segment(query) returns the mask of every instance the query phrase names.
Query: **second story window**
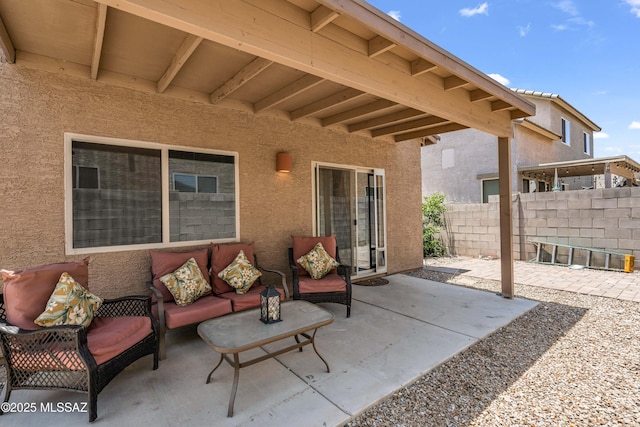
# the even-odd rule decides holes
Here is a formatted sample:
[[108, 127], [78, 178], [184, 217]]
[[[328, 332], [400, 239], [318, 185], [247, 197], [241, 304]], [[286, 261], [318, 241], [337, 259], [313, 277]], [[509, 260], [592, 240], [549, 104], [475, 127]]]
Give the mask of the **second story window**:
[[567, 119], [561, 118], [561, 138], [562, 142], [568, 145], [570, 145], [570, 123]]
[[583, 132], [583, 145], [584, 153], [588, 155], [591, 155], [591, 138], [589, 133], [585, 132]]

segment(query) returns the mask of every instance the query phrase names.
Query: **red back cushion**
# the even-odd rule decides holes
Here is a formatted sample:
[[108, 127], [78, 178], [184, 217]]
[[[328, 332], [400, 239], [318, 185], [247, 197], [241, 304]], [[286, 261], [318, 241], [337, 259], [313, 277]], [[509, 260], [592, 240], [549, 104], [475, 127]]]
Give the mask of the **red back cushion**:
[[163, 294], [163, 301], [170, 302], [174, 300], [173, 296], [164, 284], [159, 279], [166, 274], [172, 273], [193, 257], [206, 280], [210, 284], [208, 269], [208, 248], [201, 249], [187, 252], [165, 252], [150, 250], [152, 269], [153, 286]]
[[213, 293], [218, 294], [234, 291], [236, 291], [222, 279], [218, 277], [218, 273], [225, 269], [228, 265], [232, 263], [237, 255], [242, 250], [251, 264], [255, 266], [254, 250], [255, 242], [248, 243], [214, 244], [212, 244], [211, 259], [211, 275], [213, 283]]
[[297, 262], [300, 257], [307, 254], [318, 242], [322, 243], [325, 250], [332, 258], [336, 259], [336, 248], [337, 244], [335, 235], [329, 236], [292, 236], [293, 244], [293, 260], [296, 261], [296, 266], [298, 267], [298, 273], [301, 275], [308, 275], [307, 271], [299, 264]]
[[85, 258], [83, 261], [51, 264], [15, 271], [2, 270], [3, 290], [7, 322], [26, 330], [34, 330], [42, 328], [33, 322], [45, 309], [48, 301], [63, 272], [67, 272], [79, 283], [88, 290], [88, 266], [89, 258]]

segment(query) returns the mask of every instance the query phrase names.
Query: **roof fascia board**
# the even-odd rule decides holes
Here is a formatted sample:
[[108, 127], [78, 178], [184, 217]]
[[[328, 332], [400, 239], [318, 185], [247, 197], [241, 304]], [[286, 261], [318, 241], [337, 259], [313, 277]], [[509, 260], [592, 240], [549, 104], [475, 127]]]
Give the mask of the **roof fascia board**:
[[[464, 91], [445, 92], [441, 86], [427, 79], [416, 79], [409, 74], [368, 57], [366, 53], [357, 52], [282, 17], [246, 2], [218, 0], [183, 0], [179, 3], [159, 0], [99, 0], [109, 6], [209, 40], [265, 58], [299, 70], [414, 108], [499, 136], [512, 137], [513, 133], [509, 111], [491, 112], [488, 104], [470, 104], [468, 92]], [[365, 21], [373, 21], [382, 27], [389, 27], [388, 22], [380, 18], [369, 9], [360, 7], [360, 14], [366, 15]], [[516, 107], [535, 112], [535, 105], [512, 93], [509, 98]], [[359, 3], [344, 2], [350, 9]], [[334, 2], [326, 2], [335, 9]], [[441, 60], [444, 67], [447, 61]]]
[[525, 119], [517, 119], [515, 123], [538, 134], [551, 140], [557, 140], [561, 139], [561, 135], [559, 135], [529, 120]]
[[599, 132], [602, 130], [599, 126], [565, 100], [560, 95], [549, 93], [545, 93], [528, 90], [518, 89], [510, 89], [526, 98], [531, 98], [548, 100], [557, 104], [581, 120], [594, 131]]

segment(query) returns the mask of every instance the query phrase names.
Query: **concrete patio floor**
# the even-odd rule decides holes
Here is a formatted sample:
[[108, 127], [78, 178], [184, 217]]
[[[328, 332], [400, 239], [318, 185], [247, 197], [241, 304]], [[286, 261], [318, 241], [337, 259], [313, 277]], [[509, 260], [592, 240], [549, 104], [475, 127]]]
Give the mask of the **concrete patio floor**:
[[[98, 400], [98, 418], [92, 425], [119, 426], [143, 425], [162, 426], [188, 425], [249, 426], [341, 426], [368, 408], [497, 329], [534, 307], [537, 302], [519, 298], [508, 300], [493, 293], [429, 281], [404, 275], [392, 275], [385, 286], [354, 286], [352, 316], [347, 320], [345, 307], [337, 304], [321, 304], [335, 314], [335, 322], [317, 331], [316, 344], [319, 352], [329, 363], [332, 372], [327, 373], [322, 362], [308, 346], [302, 353], [294, 351], [241, 370], [233, 417], [226, 416], [233, 375], [233, 368], [225, 363], [214, 373], [212, 383], [205, 384], [206, 376], [220, 357], [198, 337], [194, 327], [169, 332], [167, 357], [156, 371], [151, 370], [152, 360], [149, 355], [127, 368], [100, 393]], [[43, 412], [41, 404], [87, 401], [84, 394], [54, 391], [32, 391], [14, 390], [10, 402], [35, 404], [35, 413], [9, 413], [0, 417], [0, 424], [27, 426], [57, 425], [78, 426], [88, 425], [88, 413]], [[263, 349], [241, 354], [241, 360], [261, 354]], [[274, 350], [279, 346], [273, 343], [267, 350]]]

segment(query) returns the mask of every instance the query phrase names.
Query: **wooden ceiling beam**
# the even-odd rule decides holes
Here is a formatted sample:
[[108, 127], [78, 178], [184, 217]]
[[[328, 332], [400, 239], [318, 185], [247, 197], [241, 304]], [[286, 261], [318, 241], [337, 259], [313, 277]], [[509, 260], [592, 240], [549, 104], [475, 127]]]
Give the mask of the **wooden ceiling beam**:
[[356, 89], [348, 88], [327, 97], [297, 109], [290, 112], [290, 119], [293, 121], [319, 112], [326, 109], [340, 104], [361, 96], [365, 95], [364, 93]]
[[[288, 16], [275, 6], [277, 2], [260, 2], [213, 0], [183, 0], [179, 2], [162, 0], [98, 0], [109, 6], [250, 54], [273, 61], [285, 66], [324, 78], [338, 84], [430, 114], [445, 118], [499, 136], [512, 136], [511, 116], [506, 111], [492, 112], [488, 103], [470, 103], [468, 92], [455, 90], [444, 92], [441, 80], [412, 78], [409, 73], [409, 60], [406, 69], [392, 66], [382, 61], [371, 60], [367, 52], [359, 52], [337, 39], [310, 31], [309, 22], [301, 26], [294, 16]], [[511, 91], [417, 34], [409, 31], [363, 1], [323, 0], [318, 2], [353, 19], [356, 25], [376, 30], [378, 35], [435, 64], [466, 80], [473, 86], [487, 91], [530, 114], [536, 113], [534, 104]]]
[[96, 27], [91, 65], [90, 70], [90, 76], [92, 80], [96, 80], [98, 74], [101, 55], [103, 44], [108, 5], [98, 3], [97, 6]]
[[491, 101], [491, 111], [495, 112], [499, 111], [508, 110], [508, 109], [512, 108], [512, 105], [502, 100]]
[[394, 137], [395, 142], [405, 141], [413, 139], [426, 137], [438, 134], [450, 132], [464, 129], [468, 128], [468, 127], [458, 123], [452, 123], [439, 126], [415, 131], [396, 135]]
[[484, 100], [492, 97], [493, 95], [487, 92], [480, 89], [476, 89], [469, 92], [469, 97], [471, 102], [476, 102]]
[[410, 67], [411, 65], [411, 75], [416, 76], [435, 70], [438, 66], [426, 60], [420, 58], [411, 62]]
[[376, 36], [368, 42], [368, 57], [374, 57], [379, 55], [397, 46], [396, 44], [380, 36]]
[[321, 120], [322, 126], [328, 126], [344, 122], [359, 117], [386, 109], [398, 105], [398, 104], [392, 101], [382, 99], [365, 105], [342, 112], [325, 118]]
[[468, 83], [467, 81], [457, 76], [453, 75], [443, 79], [443, 86], [445, 91], [448, 91], [466, 86]]
[[0, 51], [2, 52], [9, 63], [15, 63], [16, 53], [15, 48], [3, 22], [0, 16]]
[[211, 93], [209, 98], [211, 103], [215, 104], [225, 98], [248, 82], [271, 65], [274, 62], [260, 57], [257, 57], [230, 79]]
[[163, 75], [159, 80], [157, 84], [158, 90], [159, 93], [163, 93], [171, 83], [179, 71], [203, 40], [201, 37], [188, 34], [174, 55], [167, 69]]
[[413, 109], [406, 109], [400, 111], [379, 117], [352, 124], [348, 126], [348, 131], [351, 133], [384, 125], [424, 115], [427, 114], [421, 111]]
[[330, 9], [325, 6], [321, 5], [312, 12], [310, 17], [311, 21], [311, 32], [318, 32], [327, 25], [336, 19], [340, 15], [331, 9]]
[[265, 110], [289, 99], [319, 84], [324, 81], [324, 79], [310, 74], [308, 74], [303, 77], [275, 92], [259, 101], [254, 104], [254, 112], [257, 113]]
[[404, 122], [399, 124], [381, 128], [373, 130], [371, 132], [372, 137], [377, 137], [391, 134], [395, 134], [406, 131], [410, 130], [414, 130], [448, 122], [448, 120], [435, 116], [431, 116], [420, 119]]

